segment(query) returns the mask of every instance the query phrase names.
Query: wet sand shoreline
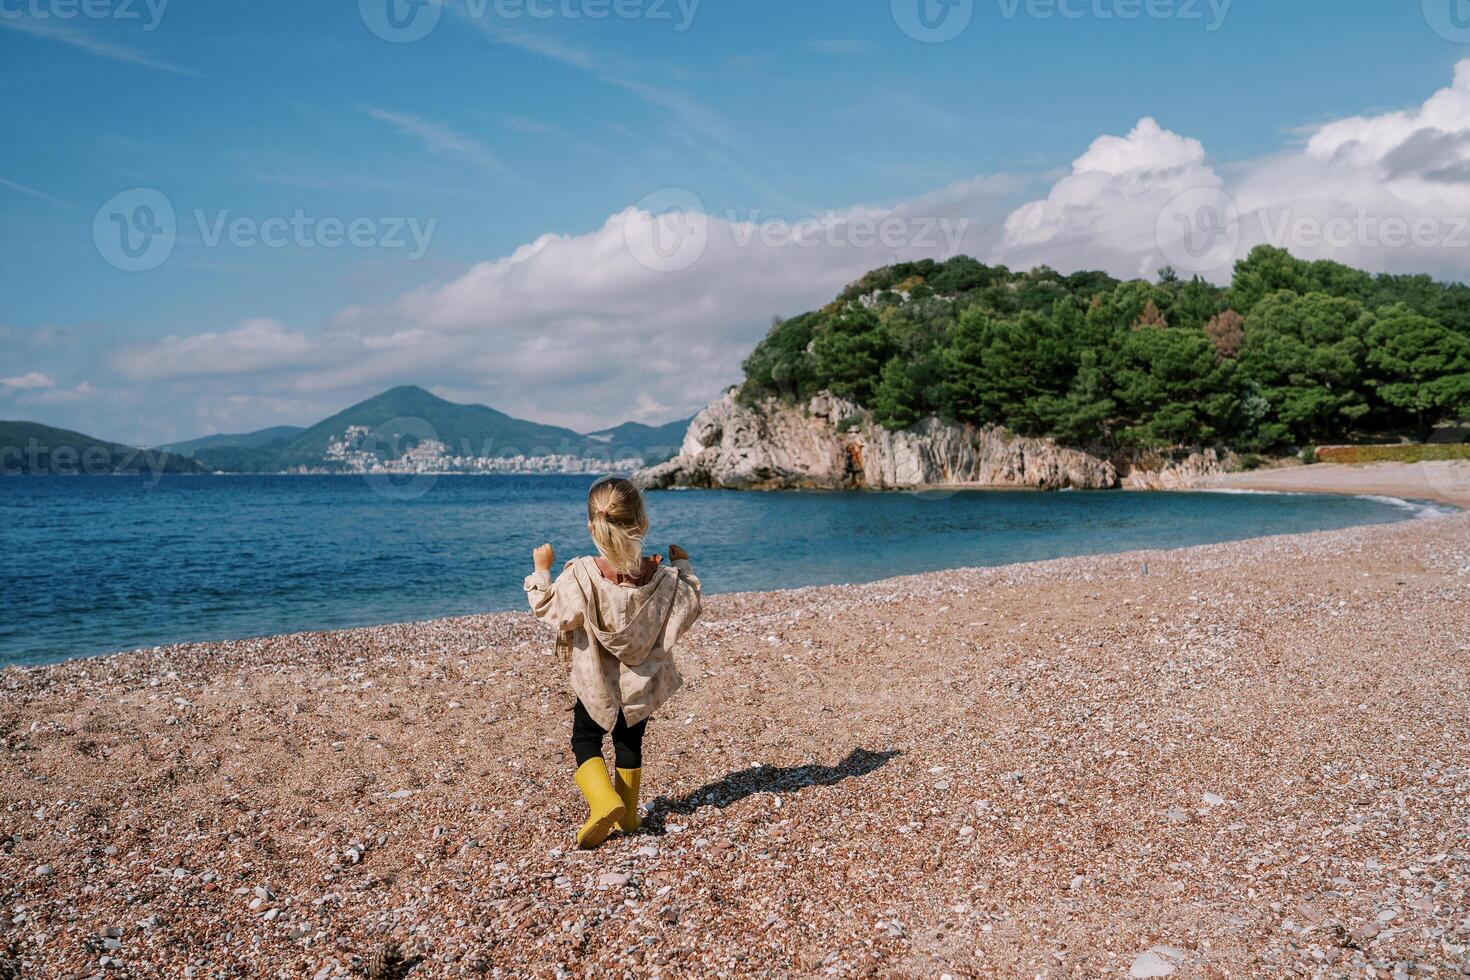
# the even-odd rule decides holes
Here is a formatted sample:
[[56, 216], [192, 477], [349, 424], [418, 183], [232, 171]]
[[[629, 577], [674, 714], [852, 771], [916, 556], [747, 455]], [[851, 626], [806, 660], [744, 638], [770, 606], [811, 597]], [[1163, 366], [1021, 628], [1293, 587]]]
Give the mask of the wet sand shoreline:
[[1197, 482], [1195, 489], [1223, 488], [1251, 489], [1267, 491], [1392, 496], [1406, 499], [1427, 500], [1470, 509], [1470, 462], [1447, 462], [1437, 461], [1417, 464], [1379, 463], [1353, 465], [1322, 463], [1305, 466], [1284, 466], [1204, 478]]

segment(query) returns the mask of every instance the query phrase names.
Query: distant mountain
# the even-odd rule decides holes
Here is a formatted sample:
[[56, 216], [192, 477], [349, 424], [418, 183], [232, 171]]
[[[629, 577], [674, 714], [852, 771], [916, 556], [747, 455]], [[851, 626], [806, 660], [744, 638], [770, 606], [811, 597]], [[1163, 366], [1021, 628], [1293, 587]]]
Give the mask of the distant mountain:
[[[404, 461], [405, 453], [417, 453], [419, 463], [455, 470], [506, 471], [520, 466], [503, 461], [518, 457], [537, 458], [537, 471], [599, 472], [598, 466], [585, 466], [580, 460], [597, 461], [603, 470], [617, 467], [609, 460], [658, 463], [678, 453], [689, 420], [654, 426], [631, 422], [587, 435], [562, 427], [522, 420], [484, 405], [453, 403], [417, 386], [400, 386], [388, 390], [308, 427], [280, 426], [243, 434], [206, 436], [161, 447], [188, 456], [209, 471], [245, 473], [301, 470], [359, 471], [378, 462]], [[466, 460], [495, 461], [467, 464]]]
[[110, 442], [80, 433], [25, 421], [0, 421], [0, 475], [87, 475], [185, 473], [200, 473], [203, 468], [183, 456], [160, 450], [143, 449]]
[[400, 386], [363, 401], [309, 428], [286, 445], [283, 454], [288, 462], [298, 457], [311, 457], [324, 453], [330, 440], [343, 434], [348, 426], [365, 426], [373, 430], [396, 420], [414, 420], [398, 427], [391, 426], [379, 434], [386, 439], [398, 434], [418, 436], [423, 421], [433, 430], [433, 438], [449, 447], [450, 451], [460, 455], [495, 456], [567, 454], [581, 455], [591, 447], [588, 438], [571, 430], [517, 419], [487, 406], [457, 404], [441, 398], [417, 386]]
[[160, 450], [189, 457], [199, 450], [230, 446], [248, 449], [255, 449], [268, 444], [288, 441], [305, 430], [298, 426], [275, 426], [253, 432], [240, 434], [217, 434], [156, 447]]
[[520, 457], [533, 460], [525, 468], [541, 471], [602, 472], [661, 462], [678, 453], [689, 419], [655, 426], [631, 422], [584, 435], [568, 428], [521, 420], [484, 405], [453, 403], [416, 386], [400, 386], [367, 399], [309, 427], [278, 426], [245, 433], [211, 435], [143, 450], [29, 422], [0, 422], [0, 474], [67, 472], [271, 473], [298, 469], [356, 472], [380, 463], [486, 472], [521, 470]]
[[626, 455], [628, 450], [636, 450], [642, 454], [646, 463], [650, 465], [664, 461], [677, 455], [692, 419], [684, 419], [657, 426], [650, 426], [642, 423], [628, 422], [612, 428], [589, 433], [588, 438], [602, 444], [616, 455]]

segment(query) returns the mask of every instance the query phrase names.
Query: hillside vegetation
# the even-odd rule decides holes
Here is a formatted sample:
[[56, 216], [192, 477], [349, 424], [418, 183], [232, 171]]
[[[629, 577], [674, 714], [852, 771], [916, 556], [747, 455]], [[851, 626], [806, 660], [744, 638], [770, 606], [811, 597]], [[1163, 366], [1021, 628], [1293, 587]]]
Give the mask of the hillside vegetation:
[[1334, 446], [1328, 447], [1315, 447], [1312, 451], [1312, 458], [1317, 462], [1349, 464], [1361, 464], [1382, 462], [1415, 463], [1438, 461], [1470, 460], [1470, 445], [1437, 443], [1431, 444]]
[[275, 426], [247, 433], [217, 434], [176, 443], [159, 446], [161, 450], [189, 457], [200, 450], [224, 447], [237, 447], [251, 449], [270, 444], [281, 443], [295, 437], [305, 429], [298, 426]]
[[1262, 246], [1237, 264], [1229, 288], [1161, 271], [1158, 281], [1120, 281], [1098, 271], [1063, 275], [1044, 267], [1023, 273], [965, 258], [900, 264], [872, 271], [821, 310], [778, 321], [745, 362], [744, 399], [775, 395], [796, 402], [825, 388], [860, 403], [883, 425], [899, 429], [930, 415], [979, 425], [1002, 424], [1024, 435], [1050, 436], [1067, 445], [1106, 449], [1153, 449], [1191, 445], [1227, 445], [1244, 451], [1279, 452], [1303, 445], [1402, 434], [1426, 438], [1437, 425], [1470, 413], [1470, 288], [1417, 275], [1375, 275], [1332, 262], [1297, 260], [1283, 250]]
[[656, 426], [633, 422], [626, 422], [612, 428], [588, 433], [587, 438], [609, 447], [637, 449], [649, 463], [661, 462], [678, 452], [691, 420], [686, 418]]
[[201, 468], [183, 456], [162, 451], [142, 449], [110, 442], [77, 432], [26, 421], [0, 421], [0, 475], [98, 475], [117, 474], [200, 473]]

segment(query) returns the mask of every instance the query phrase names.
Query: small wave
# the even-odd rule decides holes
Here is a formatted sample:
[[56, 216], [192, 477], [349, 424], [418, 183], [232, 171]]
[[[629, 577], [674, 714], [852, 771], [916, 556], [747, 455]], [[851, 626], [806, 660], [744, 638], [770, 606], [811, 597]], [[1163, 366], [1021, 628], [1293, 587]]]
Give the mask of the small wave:
[[1424, 518], [1449, 515], [1455, 512], [1453, 508], [1444, 507], [1427, 501], [1416, 501], [1387, 495], [1369, 494], [1356, 494], [1357, 498], [1381, 503], [1411, 512], [1415, 518]]
[[[1351, 494], [1353, 498], [1371, 501], [1408, 511], [1415, 519], [1450, 515], [1457, 512], [1457, 508], [1437, 504], [1423, 500], [1414, 500], [1379, 494]], [[1249, 494], [1292, 496], [1331, 495], [1332, 491], [1293, 491], [1266, 489], [1223, 487], [1198, 487], [1194, 492], [1240, 495]]]
[[1268, 489], [1225, 487], [1199, 487], [1193, 488], [1192, 492], [1234, 495], [1279, 495], [1283, 496], [1300, 495], [1307, 495], [1306, 491], [1292, 491]]

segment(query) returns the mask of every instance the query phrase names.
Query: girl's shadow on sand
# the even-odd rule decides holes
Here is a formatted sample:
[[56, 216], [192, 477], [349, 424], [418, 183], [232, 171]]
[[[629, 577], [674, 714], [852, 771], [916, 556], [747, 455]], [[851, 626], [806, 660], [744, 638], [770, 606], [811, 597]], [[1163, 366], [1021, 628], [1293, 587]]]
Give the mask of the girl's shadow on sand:
[[792, 792], [810, 786], [829, 786], [848, 778], [860, 777], [876, 770], [902, 753], [899, 749], [875, 752], [856, 747], [845, 759], [833, 766], [812, 764], [790, 767], [755, 766], [730, 773], [721, 779], [704, 785], [678, 798], [657, 797], [649, 804], [640, 831], [653, 835], [664, 835], [666, 819], [672, 815], [689, 815], [700, 807], [709, 805], [721, 809], [755, 794]]

